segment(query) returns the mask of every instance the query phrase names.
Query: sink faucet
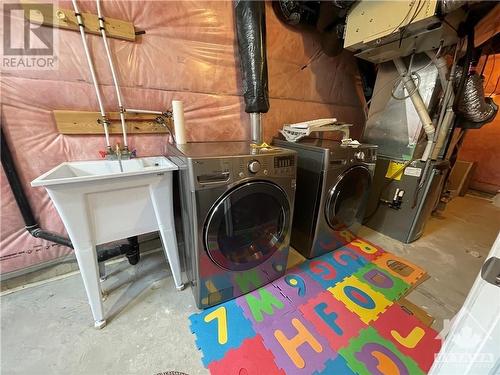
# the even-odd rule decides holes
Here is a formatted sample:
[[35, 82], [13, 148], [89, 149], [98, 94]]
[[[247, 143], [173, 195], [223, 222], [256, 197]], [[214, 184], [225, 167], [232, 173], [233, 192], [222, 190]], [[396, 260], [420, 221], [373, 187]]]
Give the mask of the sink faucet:
[[120, 149], [120, 145], [117, 143], [115, 147], [115, 152], [119, 165], [121, 173], [122, 171], [123, 173], [122, 156], [122, 150]]

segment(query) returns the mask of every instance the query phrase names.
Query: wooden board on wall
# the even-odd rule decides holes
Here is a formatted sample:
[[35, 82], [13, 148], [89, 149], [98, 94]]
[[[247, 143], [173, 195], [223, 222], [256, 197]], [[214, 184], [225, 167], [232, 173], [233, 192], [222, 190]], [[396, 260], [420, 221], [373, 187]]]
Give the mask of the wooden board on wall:
[[476, 47], [481, 45], [493, 37], [500, 32], [500, 4], [497, 4], [475, 27], [475, 43], [474, 43]]
[[[64, 134], [103, 134], [103, 126], [97, 122], [100, 118], [100, 114], [96, 112], [74, 111], [56, 110], [53, 111], [59, 133]], [[156, 122], [157, 115], [145, 114], [126, 114], [127, 134], [143, 134], [168, 133], [169, 131], [167, 127]], [[122, 134], [120, 118], [118, 112], [111, 112], [107, 114], [110, 122], [109, 131], [110, 134]], [[171, 120], [167, 119], [168, 126], [171, 128]]]
[[[25, 8], [25, 17], [32, 23], [40, 25], [71, 30], [80, 31], [74, 10], [60, 8], [54, 7], [50, 4], [40, 4], [35, 5], [26, 2], [20, 4]], [[105, 17], [105, 27], [108, 37], [131, 41], [135, 41], [136, 38], [134, 25], [131, 22]], [[86, 32], [88, 33], [100, 35], [99, 22], [97, 15], [89, 13], [81, 13]]]

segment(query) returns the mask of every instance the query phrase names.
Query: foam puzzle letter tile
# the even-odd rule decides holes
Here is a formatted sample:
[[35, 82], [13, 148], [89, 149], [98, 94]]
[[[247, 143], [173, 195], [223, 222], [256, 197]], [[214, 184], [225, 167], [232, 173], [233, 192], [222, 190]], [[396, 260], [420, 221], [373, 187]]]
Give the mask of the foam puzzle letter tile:
[[392, 303], [384, 297], [384, 295], [374, 290], [354, 276], [350, 276], [334, 287], [328, 289], [336, 299], [344, 303], [347, 309], [358, 315], [363, 322], [367, 324], [374, 320]]
[[273, 320], [278, 319], [283, 315], [296, 309], [297, 308], [290, 303], [291, 302], [284, 293], [271, 284], [267, 285], [240, 297], [235, 300], [242, 310], [244, 315], [251, 323], [254, 329], [258, 332], [259, 326], [271, 324]]
[[423, 371], [428, 372], [432, 366], [436, 353], [438, 353], [441, 347], [441, 340], [437, 339], [438, 333], [432, 329], [426, 326], [412, 315], [408, 313], [398, 305], [394, 304], [382, 314], [379, 317], [373, 324], [373, 326], [381, 336], [391, 341], [400, 351], [413, 359]]
[[315, 375], [357, 375], [348, 367], [347, 363], [343, 357], [337, 354], [337, 357], [333, 359], [329, 359], [326, 363], [325, 369], [320, 372], [317, 371], [312, 374]]
[[278, 320], [274, 320], [272, 326], [262, 327], [260, 334], [263, 338], [264, 346], [272, 352], [275, 358], [275, 362], [278, 367], [284, 370], [287, 375], [298, 374], [311, 374], [315, 371], [322, 371], [327, 360], [331, 358], [335, 358], [337, 354], [330, 348], [326, 339], [315, 330], [312, 324], [307, 321], [298, 311], [294, 311], [283, 316]]
[[424, 270], [408, 261], [404, 259], [389, 253], [385, 253], [373, 261], [373, 263], [409, 284], [412, 285], [416, 284], [420, 278], [424, 276], [426, 273]]
[[357, 336], [360, 330], [367, 327], [360, 319], [357, 315], [347, 309], [343, 303], [335, 299], [329, 291], [325, 291], [300, 307], [299, 310], [306, 319], [313, 324], [317, 332], [320, 332], [327, 340], [331, 348], [336, 351], [348, 344], [350, 339]]
[[272, 285], [277, 289], [278, 293], [283, 294], [286, 296], [288, 302], [292, 304], [295, 308], [301, 304], [306, 302], [311, 298], [316, 296], [320, 293], [324, 291], [320, 284], [313, 280], [305, 271], [298, 267], [296, 267], [288, 271], [286, 275], [276, 280], [272, 281]]
[[411, 286], [403, 281], [401, 279], [378, 267], [372, 263], [369, 263], [354, 274], [359, 280], [367, 284], [376, 291], [382, 293], [389, 301], [395, 301], [405, 294], [409, 290]]
[[191, 330], [196, 336], [196, 344], [203, 354], [202, 362], [206, 368], [213, 360], [221, 360], [230, 349], [239, 347], [245, 339], [254, 337], [256, 334], [249, 321], [245, 318], [241, 309], [234, 300], [232, 300], [190, 316], [191, 326]]
[[286, 375], [285, 372], [277, 367], [274, 361], [274, 357], [271, 352], [267, 350], [263, 344], [261, 335], [258, 335], [253, 338], [244, 340], [239, 348], [229, 350], [224, 358], [218, 361], [211, 362], [208, 367], [210, 371], [211, 375], [242, 375], [246, 374], [251, 375]]
[[302, 264], [299, 267], [310, 275], [313, 280], [317, 282], [325, 289], [326, 289], [335, 285], [346, 277], [352, 274], [365, 265], [367, 261], [364, 257], [356, 253], [351, 249], [343, 247]]
[[389, 341], [381, 337], [372, 327], [368, 327], [360, 332], [359, 336], [350, 341], [350, 345], [340, 350], [340, 354], [347, 362], [350, 368], [355, 372], [361, 375], [422, 375], [424, 374], [413, 360], [403, 354]]
[[372, 261], [380, 256], [386, 252], [382, 249], [371, 243], [365, 240], [358, 238], [356, 238], [346, 245], [346, 247], [350, 248], [355, 251], [355, 252], [364, 256], [367, 260]]

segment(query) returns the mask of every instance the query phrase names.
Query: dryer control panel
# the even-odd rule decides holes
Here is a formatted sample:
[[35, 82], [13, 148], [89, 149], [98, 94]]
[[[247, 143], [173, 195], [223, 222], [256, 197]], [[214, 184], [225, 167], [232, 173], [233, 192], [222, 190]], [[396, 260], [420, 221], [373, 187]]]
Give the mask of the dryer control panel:
[[222, 158], [217, 158], [197, 159], [192, 161], [193, 179], [193, 187], [196, 189], [206, 189], [222, 185], [229, 185], [236, 182], [250, 178], [261, 179], [267, 179], [283, 177], [288, 177], [295, 178], [296, 174], [296, 154], [286, 153], [283, 155], [253, 155]]

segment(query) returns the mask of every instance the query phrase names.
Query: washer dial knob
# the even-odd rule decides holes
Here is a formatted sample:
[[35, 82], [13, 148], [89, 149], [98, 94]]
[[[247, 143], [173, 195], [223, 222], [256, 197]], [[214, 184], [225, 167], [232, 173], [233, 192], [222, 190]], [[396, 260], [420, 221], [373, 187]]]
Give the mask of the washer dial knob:
[[261, 166], [259, 161], [255, 160], [253, 160], [248, 163], [248, 170], [252, 173], [257, 173], [260, 169]]

